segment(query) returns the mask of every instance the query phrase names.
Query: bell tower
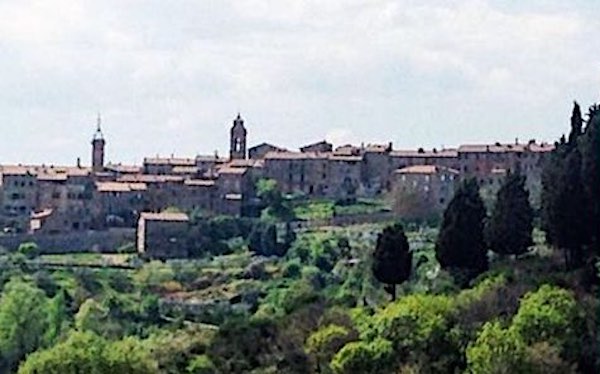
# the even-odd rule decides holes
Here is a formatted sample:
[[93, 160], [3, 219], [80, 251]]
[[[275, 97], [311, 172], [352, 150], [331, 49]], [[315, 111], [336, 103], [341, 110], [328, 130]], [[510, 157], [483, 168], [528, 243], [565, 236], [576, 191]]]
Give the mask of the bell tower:
[[97, 128], [92, 140], [92, 168], [93, 172], [100, 172], [104, 170], [104, 166], [105, 146], [106, 143], [101, 129], [101, 119], [100, 114], [98, 114], [97, 123]]
[[233, 121], [233, 125], [230, 132], [230, 159], [246, 159], [247, 130], [244, 126], [244, 122], [239, 113], [238, 112], [237, 118]]

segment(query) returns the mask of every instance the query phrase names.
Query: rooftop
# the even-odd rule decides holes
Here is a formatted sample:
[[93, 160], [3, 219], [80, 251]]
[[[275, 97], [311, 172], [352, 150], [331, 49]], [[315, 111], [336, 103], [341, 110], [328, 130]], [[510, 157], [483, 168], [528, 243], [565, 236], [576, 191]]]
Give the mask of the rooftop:
[[459, 174], [459, 171], [454, 169], [440, 166], [432, 165], [414, 165], [416, 166], [411, 166], [396, 170], [395, 173], [400, 174], [435, 174], [443, 172], [454, 174]]
[[189, 222], [189, 218], [187, 214], [183, 213], [171, 212], [153, 213], [147, 212], [143, 212], [145, 213], [141, 213], [140, 218], [147, 221], [154, 221], [177, 222]]

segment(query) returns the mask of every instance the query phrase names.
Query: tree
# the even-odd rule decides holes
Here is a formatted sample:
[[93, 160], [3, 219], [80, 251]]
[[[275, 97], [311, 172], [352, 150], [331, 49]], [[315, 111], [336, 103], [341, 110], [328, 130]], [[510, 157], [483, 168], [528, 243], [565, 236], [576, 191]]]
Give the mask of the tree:
[[554, 286], [543, 285], [536, 291], [526, 294], [523, 298], [517, 314], [513, 317], [512, 326], [523, 338], [527, 344], [531, 344], [545, 341], [556, 347], [563, 348], [569, 348], [578, 343], [579, 331], [578, 333], [580, 313], [577, 302], [571, 292]]
[[38, 245], [34, 242], [27, 242], [19, 245], [17, 252], [24, 255], [27, 259], [32, 259], [36, 257], [40, 254], [40, 251]]
[[543, 165], [541, 179], [542, 188], [541, 197], [541, 225], [546, 234], [546, 239], [549, 244], [556, 245], [560, 231], [560, 220], [562, 213], [559, 209], [558, 201], [564, 181], [563, 178], [563, 161], [567, 153], [567, 148], [566, 139], [563, 134], [559, 142], [555, 142], [555, 148], [548, 157]]
[[214, 365], [210, 359], [207, 355], [199, 355], [191, 360], [187, 368], [187, 372], [191, 374], [216, 374], [216, 369]]
[[497, 194], [497, 198], [494, 207], [487, 229], [488, 242], [491, 250], [499, 254], [506, 255], [519, 255], [527, 252], [529, 246], [533, 244], [532, 238], [533, 224], [533, 210], [529, 202], [529, 194], [525, 186], [525, 177], [517, 173], [509, 173]]
[[549, 242], [564, 251], [566, 267], [571, 269], [579, 267], [585, 263], [588, 256], [585, 251], [593, 241], [594, 234], [597, 230], [597, 223], [594, 213], [598, 207], [597, 190], [593, 188], [594, 180], [598, 183], [597, 168], [593, 167], [598, 163], [598, 148], [593, 147], [595, 107], [590, 108], [590, 119], [584, 135], [582, 132], [583, 122], [578, 104], [575, 103], [571, 120], [571, 129], [567, 140], [563, 136], [550, 157], [550, 161], [544, 167], [542, 177], [542, 220]]
[[294, 212], [288, 201], [283, 196], [277, 185], [276, 181], [272, 179], [259, 179], [256, 184], [257, 196], [262, 202], [265, 208], [262, 213], [262, 218], [279, 220], [287, 222], [292, 221], [295, 217]]
[[68, 327], [68, 319], [66, 307], [66, 302], [65, 291], [61, 289], [49, 302], [47, 308], [48, 324], [48, 328], [45, 334], [44, 340], [46, 346], [52, 346], [61, 335]]
[[526, 367], [526, 346], [521, 337], [517, 332], [512, 329], [503, 328], [498, 321], [494, 322], [488, 322], [484, 325], [475, 342], [468, 346], [466, 353], [467, 359], [468, 373], [477, 374], [497, 374], [520, 373], [527, 373]]
[[77, 374], [81, 373], [104, 374], [116, 373], [149, 374], [158, 373], [158, 366], [156, 361], [150, 356], [150, 352], [135, 338], [131, 337], [111, 343], [95, 334], [90, 332], [76, 332], [71, 333], [67, 339], [49, 349], [37, 352], [29, 356], [19, 369], [18, 374], [34, 374], [38, 373], [53, 374]]
[[571, 118], [571, 128], [568, 140], [569, 144], [576, 145], [579, 137], [582, 133], [583, 127], [583, 119], [580, 106], [575, 100]]
[[600, 105], [595, 105], [590, 108], [588, 115], [589, 118], [580, 144], [582, 159], [582, 180], [585, 181], [584, 189], [586, 194], [586, 199], [589, 209], [589, 215], [587, 221], [588, 231], [590, 235], [590, 243], [593, 257], [600, 258], [600, 233], [598, 229], [600, 226], [600, 126]]
[[396, 297], [396, 285], [402, 283], [407, 280], [410, 276], [412, 268], [412, 252], [410, 252], [409, 244], [402, 225], [398, 223], [391, 226], [386, 227], [378, 237], [375, 249], [373, 253], [373, 261], [372, 270], [376, 279], [382, 283], [386, 284], [386, 291], [390, 293], [393, 302]]
[[331, 324], [320, 329], [311, 334], [307, 340], [305, 350], [315, 358], [317, 372], [327, 372], [328, 363], [330, 362], [333, 357], [343, 346], [356, 338], [356, 334], [342, 326]]
[[270, 222], [258, 221], [254, 225], [248, 237], [248, 248], [253, 252], [259, 255], [267, 256], [280, 255], [277, 240], [277, 233], [276, 226]]
[[484, 221], [486, 214], [485, 206], [479, 194], [479, 187], [476, 179], [468, 179], [460, 185], [444, 213], [442, 225], [436, 243], [436, 257], [442, 268], [447, 270], [456, 276], [465, 276], [467, 281], [488, 269], [488, 259], [483, 237]]
[[588, 224], [588, 208], [584, 194], [584, 189], [583, 182], [581, 178], [581, 154], [577, 148], [571, 148], [564, 161], [562, 178], [556, 204], [559, 211], [556, 224], [557, 232], [555, 236], [556, 242], [555, 244], [564, 251], [567, 268], [571, 269], [580, 267], [585, 261], [584, 248], [589, 241]]
[[75, 327], [78, 331], [89, 331], [97, 334], [101, 334], [108, 320], [108, 316], [109, 310], [101, 304], [90, 298], [83, 303], [74, 317]]
[[12, 278], [4, 287], [4, 291], [0, 300], [0, 355], [3, 361], [12, 367], [26, 355], [34, 351], [42, 345], [48, 324], [48, 317], [46, 309], [49, 301], [43, 292], [29, 283], [17, 278]]
[[335, 374], [353, 374], [357, 373], [372, 374], [387, 373], [393, 357], [393, 350], [391, 342], [379, 338], [369, 343], [361, 341], [348, 343], [333, 357], [331, 364], [331, 368]]

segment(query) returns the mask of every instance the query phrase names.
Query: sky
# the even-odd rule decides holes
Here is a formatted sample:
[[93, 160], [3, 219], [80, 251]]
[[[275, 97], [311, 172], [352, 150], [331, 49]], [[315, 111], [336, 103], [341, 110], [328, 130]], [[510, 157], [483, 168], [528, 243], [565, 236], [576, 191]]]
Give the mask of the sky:
[[0, 0], [0, 163], [75, 164], [77, 157], [89, 164], [91, 138], [95, 130], [97, 114], [101, 113], [109, 161], [140, 165], [144, 157], [167, 156], [193, 157], [197, 154], [227, 154], [229, 126], [240, 111], [249, 133], [249, 146], [267, 142], [292, 149], [324, 138], [336, 144], [393, 143], [395, 148], [408, 149], [456, 146], [460, 144], [537, 139], [552, 142], [567, 130], [573, 100], [578, 100], [584, 109], [600, 99], [600, 1], [590, 0], [547, 1], [441, 0], [420, 1], [404, 0], [234, 0]]

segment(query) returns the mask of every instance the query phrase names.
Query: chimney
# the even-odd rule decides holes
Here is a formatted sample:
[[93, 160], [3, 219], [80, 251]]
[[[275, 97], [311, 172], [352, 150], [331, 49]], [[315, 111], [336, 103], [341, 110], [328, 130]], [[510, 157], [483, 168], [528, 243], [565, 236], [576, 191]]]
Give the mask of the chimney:
[[76, 164], [77, 168], [79, 168], [80, 170], [81, 166], [81, 158], [79, 157], [77, 157]]

